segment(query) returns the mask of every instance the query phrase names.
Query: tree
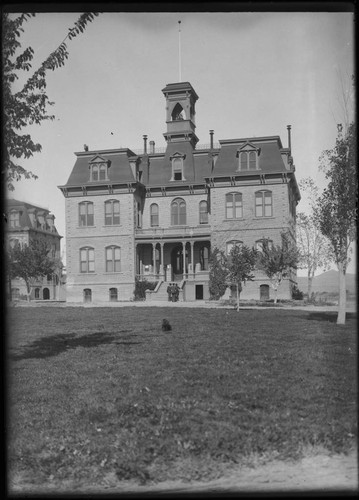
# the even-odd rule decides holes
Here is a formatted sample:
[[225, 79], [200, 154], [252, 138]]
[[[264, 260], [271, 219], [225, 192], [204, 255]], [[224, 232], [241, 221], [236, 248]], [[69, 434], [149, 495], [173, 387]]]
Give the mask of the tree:
[[339, 271], [339, 304], [337, 320], [337, 324], [345, 324], [346, 312], [346, 272], [347, 266], [350, 261], [349, 250], [356, 237], [357, 207], [358, 193], [356, 163], [356, 124], [351, 123], [343, 136], [342, 127], [338, 124], [338, 134], [334, 148], [323, 152], [320, 159], [320, 167], [325, 173], [326, 178], [329, 182], [319, 199], [316, 214], [317, 221], [322, 232], [330, 241], [334, 255], [334, 259]]
[[211, 252], [209, 258], [209, 284], [210, 300], [219, 300], [224, 294], [227, 288], [227, 284], [226, 280], [227, 276], [226, 263], [226, 257], [223, 251], [220, 251], [216, 246]]
[[14, 82], [31, 69], [31, 62], [34, 56], [34, 51], [31, 46], [17, 53], [21, 48], [20, 40], [24, 23], [36, 15], [32, 13], [23, 13], [14, 19], [6, 12], [2, 20], [3, 97], [3, 136], [5, 147], [3, 158], [3, 169], [2, 176], [9, 190], [14, 190], [14, 182], [24, 178], [37, 178], [37, 176], [20, 165], [19, 159], [26, 159], [41, 151], [41, 145], [34, 142], [29, 134], [20, 134], [28, 125], [39, 124], [47, 120], [53, 120], [55, 116], [48, 113], [48, 107], [54, 104], [48, 97], [46, 91], [46, 71], [54, 70], [64, 65], [68, 55], [66, 40], [70, 40], [84, 31], [88, 22], [91, 22], [98, 13], [82, 13], [61, 43], [26, 81], [19, 91], [14, 92]]
[[9, 249], [8, 256], [8, 271], [10, 278], [14, 279], [17, 278], [23, 279], [26, 285], [27, 291], [27, 299], [30, 301], [31, 288], [34, 283], [45, 276], [57, 273], [61, 270], [62, 266], [60, 259], [52, 258], [49, 254], [50, 248], [44, 239], [37, 239], [32, 241], [27, 245], [21, 245], [17, 242], [14, 247]]
[[239, 309], [239, 299], [242, 289], [242, 285], [249, 281], [255, 280], [253, 272], [255, 268], [257, 256], [257, 251], [244, 245], [234, 245], [231, 250], [230, 254], [227, 259], [227, 282], [236, 287], [237, 312]]
[[333, 259], [329, 240], [322, 234], [317, 220], [314, 214], [318, 203], [319, 191], [313, 179], [309, 177], [300, 181], [299, 186], [302, 191], [308, 196], [309, 206], [308, 214], [301, 212], [297, 213], [296, 224], [296, 236], [297, 246], [300, 256], [298, 267], [307, 269], [308, 287], [307, 292], [309, 300], [311, 296], [312, 284], [316, 272], [320, 267], [326, 270]]
[[307, 289], [308, 299], [310, 299], [312, 291], [312, 284], [316, 271], [320, 268], [328, 269], [331, 258], [331, 251], [328, 240], [322, 234], [313, 214], [307, 215], [305, 213], [299, 212], [297, 215], [297, 245], [300, 256], [298, 266], [304, 269], [307, 269], [308, 287]]
[[282, 233], [282, 245], [274, 245], [267, 239], [262, 240], [262, 249], [258, 253], [257, 267], [267, 275], [270, 281], [271, 285], [275, 292], [275, 297], [274, 302], [277, 303], [277, 295], [278, 289], [284, 278], [290, 276], [292, 269], [296, 269], [299, 259], [299, 253], [289, 234], [287, 233]]

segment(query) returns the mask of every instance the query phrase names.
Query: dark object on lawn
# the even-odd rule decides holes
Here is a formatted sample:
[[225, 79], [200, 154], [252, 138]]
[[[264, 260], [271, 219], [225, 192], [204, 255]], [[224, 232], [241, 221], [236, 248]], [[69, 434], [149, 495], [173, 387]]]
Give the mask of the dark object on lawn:
[[162, 331], [171, 331], [172, 329], [172, 328], [168, 320], [167, 319], [163, 319], [162, 324]]

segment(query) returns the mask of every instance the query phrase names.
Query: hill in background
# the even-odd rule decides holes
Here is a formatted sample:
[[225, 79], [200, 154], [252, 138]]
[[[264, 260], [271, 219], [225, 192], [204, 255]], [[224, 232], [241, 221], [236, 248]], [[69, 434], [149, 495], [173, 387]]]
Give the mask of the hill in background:
[[[334, 270], [330, 270], [313, 278], [312, 291], [315, 293], [322, 293], [339, 294], [339, 272]], [[355, 274], [346, 274], [346, 289], [348, 293], [354, 295], [356, 294], [357, 278]], [[298, 287], [303, 293], [307, 292], [308, 285], [308, 281], [307, 277], [297, 277], [297, 281]]]

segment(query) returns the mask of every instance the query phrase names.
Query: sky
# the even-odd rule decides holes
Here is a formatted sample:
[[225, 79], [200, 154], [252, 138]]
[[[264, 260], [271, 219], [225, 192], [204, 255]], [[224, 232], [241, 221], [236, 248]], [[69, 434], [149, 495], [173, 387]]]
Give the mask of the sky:
[[[284, 147], [288, 146], [287, 125], [291, 125], [291, 143], [297, 180], [311, 176], [322, 190], [325, 184], [324, 174], [318, 170], [320, 152], [334, 146], [337, 133], [337, 123], [343, 123], [342, 86], [348, 91], [354, 68], [354, 15], [347, 12], [166, 12], [146, 13], [104, 12], [88, 25], [84, 33], [68, 42], [69, 57], [64, 66], [47, 74], [47, 95], [55, 104], [50, 108], [56, 119], [27, 129], [34, 140], [42, 145], [42, 151], [21, 164], [38, 176], [38, 180], [23, 180], [15, 184], [15, 191], [9, 193], [8, 197], [26, 201], [50, 210], [55, 216], [57, 231], [65, 237], [65, 200], [58, 186], [66, 184], [76, 159], [74, 152], [83, 151], [85, 143], [93, 150], [127, 147], [134, 149], [143, 149], [143, 135], [156, 142], [156, 147], [165, 147], [165, 99], [161, 91], [167, 84], [182, 81], [189, 81], [199, 96], [196, 106], [196, 132], [200, 144], [209, 144], [209, 130], [214, 129], [214, 140], [280, 135]], [[34, 50], [33, 70], [63, 41], [80, 14], [75, 12], [39, 13], [25, 24], [21, 39], [22, 49], [30, 45]], [[306, 211], [308, 207], [304, 193], [297, 211]], [[354, 258], [347, 272], [354, 272]], [[65, 251], [65, 238], [61, 245]]]

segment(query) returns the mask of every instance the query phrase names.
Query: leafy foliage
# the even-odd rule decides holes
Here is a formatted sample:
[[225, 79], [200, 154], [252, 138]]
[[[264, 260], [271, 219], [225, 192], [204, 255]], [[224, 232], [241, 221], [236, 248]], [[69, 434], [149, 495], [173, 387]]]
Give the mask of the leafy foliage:
[[146, 296], [146, 290], [153, 290], [156, 288], [157, 282], [150, 282], [146, 280], [140, 280], [136, 277], [135, 283], [134, 298], [139, 301], [141, 300], [145, 300]]
[[350, 244], [355, 240], [356, 234], [358, 187], [357, 177], [356, 138], [356, 124], [351, 123], [344, 137], [339, 132], [334, 149], [323, 151], [320, 168], [325, 172], [326, 178], [329, 182], [319, 199], [316, 215], [321, 231], [329, 240], [332, 246], [335, 262], [343, 265], [345, 270], [349, 262], [348, 255]]
[[277, 291], [283, 279], [289, 276], [292, 270], [296, 268], [299, 260], [299, 253], [294, 243], [288, 233], [282, 233], [282, 244], [278, 245], [270, 244], [269, 239], [264, 239], [262, 245], [262, 250], [258, 252], [257, 266], [267, 275], [275, 292], [275, 304], [277, 301]]
[[60, 259], [52, 258], [49, 254], [50, 248], [44, 239], [33, 239], [27, 246], [26, 244], [22, 246], [17, 242], [14, 247], [9, 249], [8, 260], [8, 271], [11, 278], [20, 278], [24, 280], [27, 288], [28, 300], [30, 300], [31, 286], [35, 281], [40, 279], [49, 274], [52, 274], [61, 269], [62, 265]]
[[239, 296], [242, 289], [242, 285], [247, 281], [252, 281], [254, 278], [253, 271], [256, 265], [257, 254], [256, 250], [245, 245], [234, 245], [231, 250], [230, 254], [227, 259], [227, 280], [233, 285], [235, 285], [237, 293], [237, 310], [239, 310]]
[[209, 291], [211, 300], [219, 300], [224, 294], [226, 290], [227, 286], [227, 281], [226, 258], [224, 252], [215, 247], [211, 252], [209, 258]]
[[14, 189], [13, 183], [23, 178], [37, 178], [37, 176], [20, 165], [19, 158], [26, 159], [41, 151], [41, 145], [34, 142], [29, 134], [19, 133], [29, 125], [40, 124], [44, 121], [54, 119], [54, 115], [48, 113], [48, 107], [55, 103], [50, 101], [46, 92], [46, 74], [49, 70], [53, 71], [65, 64], [68, 54], [66, 39], [71, 40], [84, 31], [88, 23], [92, 21], [99, 13], [82, 13], [59, 46], [53, 51], [33, 74], [25, 82], [22, 88], [15, 92], [13, 88], [14, 82], [19, 79], [19, 75], [31, 71], [34, 52], [33, 47], [28, 47], [16, 55], [21, 48], [20, 39], [24, 24], [36, 15], [32, 13], [24, 13], [13, 19], [10, 14], [4, 13], [2, 21], [3, 34], [2, 38], [4, 123], [3, 129], [5, 149], [3, 160], [4, 169], [3, 174], [9, 191]]
[[351, 123], [343, 136], [342, 129], [338, 124], [338, 134], [334, 148], [323, 152], [320, 167], [325, 173], [328, 184], [319, 199], [316, 216], [321, 231], [330, 241], [335, 259], [339, 272], [339, 309], [337, 322], [341, 324], [345, 323], [345, 308], [346, 298], [345, 277], [347, 266], [350, 260], [349, 255], [350, 245], [355, 241], [356, 235], [358, 188], [356, 148], [356, 128], [355, 123]]

